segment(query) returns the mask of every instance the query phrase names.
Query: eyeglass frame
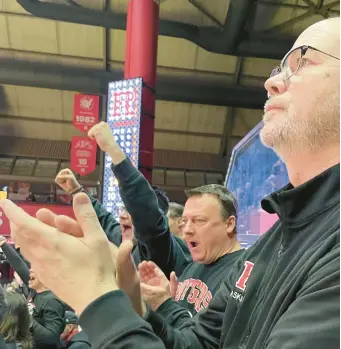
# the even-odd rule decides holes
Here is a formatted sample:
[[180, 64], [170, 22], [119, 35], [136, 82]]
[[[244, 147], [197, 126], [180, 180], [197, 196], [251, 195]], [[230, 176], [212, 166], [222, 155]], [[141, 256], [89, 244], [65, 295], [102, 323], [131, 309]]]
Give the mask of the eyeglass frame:
[[283, 71], [283, 64], [293, 52], [299, 49], [301, 50], [301, 52], [300, 61], [296, 70], [289, 76], [282, 80], [285, 81], [289, 79], [293, 76], [300, 70], [302, 62], [302, 59], [305, 55], [309, 49], [323, 54], [338, 60], [340, 61], [340, 58], [337, 57], [323, 51], [315, 48], [315, 47], [308, 45], [303, 45], [292, 49], [292, 50], [288, 52], [282, 60], [280, 65], [279, 65], [273, 69], [270, 75], [270, 78], [274, 77], [282, 73]]

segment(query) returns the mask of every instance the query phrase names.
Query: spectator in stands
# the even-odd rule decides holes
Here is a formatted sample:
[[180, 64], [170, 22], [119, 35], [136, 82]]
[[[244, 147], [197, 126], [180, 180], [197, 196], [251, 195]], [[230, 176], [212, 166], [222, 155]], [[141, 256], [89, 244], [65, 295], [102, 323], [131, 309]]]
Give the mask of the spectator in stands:
[[36, 202], [37, 201], [35, 196], [30, 190], [28, 197], [26, 197], [26, 201]]
[[69, 349], [87, 349], [91, 348], [88, 338], [85, 332], [79, 330], [79, 326], [77, 325], [78, 321], [78, 317], [74, 312], [70, 311], [65, 311], [65, 329], [61, 335], [62, 347]]
[[[31, 331], [33, 336], [35, 349], [52, 349], [59, 348], [60, 340], [60, 336], [64, 328], [64, 321], [65, 305], [49, 290], [45, 287], [33, 269], [30, 270], [26, 263], [12, 246], [6, 242], [6, 238], [0, 235], [0, 246], [4, 252], [8, 261], [12, 267], [18, 274], [24, 283], [26, 287], [23, 292], [27, 299], [27, 306], [33, 318]], [[12, 226], [12, 231], [16, 229]]]
[[182, 233], [180, 228], [180, 224], [182, 220], [183, 210], [184, 212], [184, 206], [174, 202], [170, 202], [168, 211], [167, 215], [169, 228], [170, 232], [175, 236], [182, 238]]
[[50, 193], [45, 202], [48, 203], [53, 203], [55, 201], [54, 198], [54, 194], [52, 193]]
[[21, 295], [15, 292], [5, 292], [5, 296], [6, 310], [1, 319], [0, 326], [0, 334], [6, 342], [5, 348], [8, 349], [32, 349], [32, 336], [30, 332], [30, 328], [32, 320], [28, 310], [27, 305], [25, 298]]

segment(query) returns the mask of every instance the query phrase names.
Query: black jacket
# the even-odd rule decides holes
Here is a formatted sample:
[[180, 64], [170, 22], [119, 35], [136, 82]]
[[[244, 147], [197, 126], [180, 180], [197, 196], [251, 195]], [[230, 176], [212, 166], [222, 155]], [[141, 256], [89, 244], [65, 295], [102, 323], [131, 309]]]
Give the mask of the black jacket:
[[50, 291], [46, 291], [41, 293], [35, 293], [32, 299], [33, 311], [33, 319], [32, 332], [35, 348], [50, 349], [58, 349], [60, 346], [60, 336], [65, 327], [65, 322], [64, 318], [65, 314], [65, 305]]
[[280, 220], [249, 249], [245, 253], [244, 258], [238, 259], [208, 308], [189, 321], [180, 329], [170, 328], [156, 313], [150, 313], [147, 318], [154, 330], [132, 310], [129, 300], [121, 291], [110, 292], [96, 300], [84, 310], [80, 318], [80, 325], [87, 334], [94, 349], [101, 347], [120, 349], [124, 348], [149, 349], [171, 348], [178, 349], [213, 349], [217, 348], [240, 349], [303, 349], [338, 348], [340, 341], [340, 275], [340, 165], [333, 167], [306, 183], [296, 188], [289, 185], [262, 201], [262, 205], [265, 210], [279, 215]]
[[64, 317], [65, 311], [65, 304], [56, 297], [51, 291], [47, 291], [40, 293], [36, 293], [35, 291], [28, 288], [29, 278], [30, 271], [28, 265], [18, 252], [10, 245], [4, 242], [2, 249], [12, 267], [18, 274], [23, 281], [26, 287], [24, 293], [28, 301], [28, 305], [32, 312], [33, 321], [32, 332], [35, 348], [54, 349], [59, 348], [60, 340], [60, 336], [64, 329], [65, 325]]
[[65, 348], [68, 349], [90, 349], [91, 347], [88, 337], [84, 331], [81, 331], [74, 335], [66, 344]]
[[[125, 206], [131, 216], [135, 230], [135, 236], [137, 243], [132, 254], [137, 265], [144, 260], [151, 260], [157, 264], [168, 278], [173, 270], [177, 275], [181, 275], [186, 266], [192, 261], [191, 256], [186, 244], [180, 239], [174, 236], [170, 232], [167, 218], [159, 208], [157, 197], [149, 183], [146, 179], [132, 164], [128, 158], [116, 166], [112, 166], [113, 171], [120, 184], [120, 195]], [[108, 238], [112, 242], [117, 246], [121, 245], [122, 239], [121, 229], [119, 224], [115, 219], [113, 215], [106, 210], [96, 199], [90, 197], [100, 223]]]

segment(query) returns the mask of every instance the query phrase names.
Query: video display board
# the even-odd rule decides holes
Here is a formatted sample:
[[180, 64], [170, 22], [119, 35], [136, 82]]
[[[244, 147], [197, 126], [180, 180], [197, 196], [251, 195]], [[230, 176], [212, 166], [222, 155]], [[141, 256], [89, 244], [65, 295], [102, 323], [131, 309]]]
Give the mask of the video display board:
[[[138, 168], [139, 154], [140, 125], [142, 102], [142, 89], [143, 85], [142, 78], [133, 79], [118, 81], [109, 83], [108, 94], [107, 117], [106, 121], [109, 125], [115, 137], [116, 141], [135, 166]], [[118, 183], [111, 169], [111, 159], [106, 153], [105, 155], [103, 176], [102, 197], [103, 206], [116, 217], [118, 217], [122, 202], [119, 193]]]

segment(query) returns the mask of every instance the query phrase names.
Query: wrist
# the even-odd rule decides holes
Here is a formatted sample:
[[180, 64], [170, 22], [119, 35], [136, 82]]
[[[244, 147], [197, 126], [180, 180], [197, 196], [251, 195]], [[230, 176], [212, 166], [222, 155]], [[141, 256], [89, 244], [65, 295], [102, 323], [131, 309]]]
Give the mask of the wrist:
[[83, 187], [83, 186], [79, 184], [77, 187], [78, 188], [73, 190], [68, 194], [72, 196], [73, 196], [80, 192], [82, 192], [84, 188]]
[[115, 144], [109, 148], [107, 152], [110, 157], [112, 161], [112, 162], [115, 166], [119, 164], [123, 161], [125, 160], [126, 156], [124, 152]]
[[169, 299], [172, 297], [169, 296], [165, 296], [161, 298], [156, 301], [154, 301], [150, 303], [150, 307], [153, 311], [157, 311], [157, 309]]

